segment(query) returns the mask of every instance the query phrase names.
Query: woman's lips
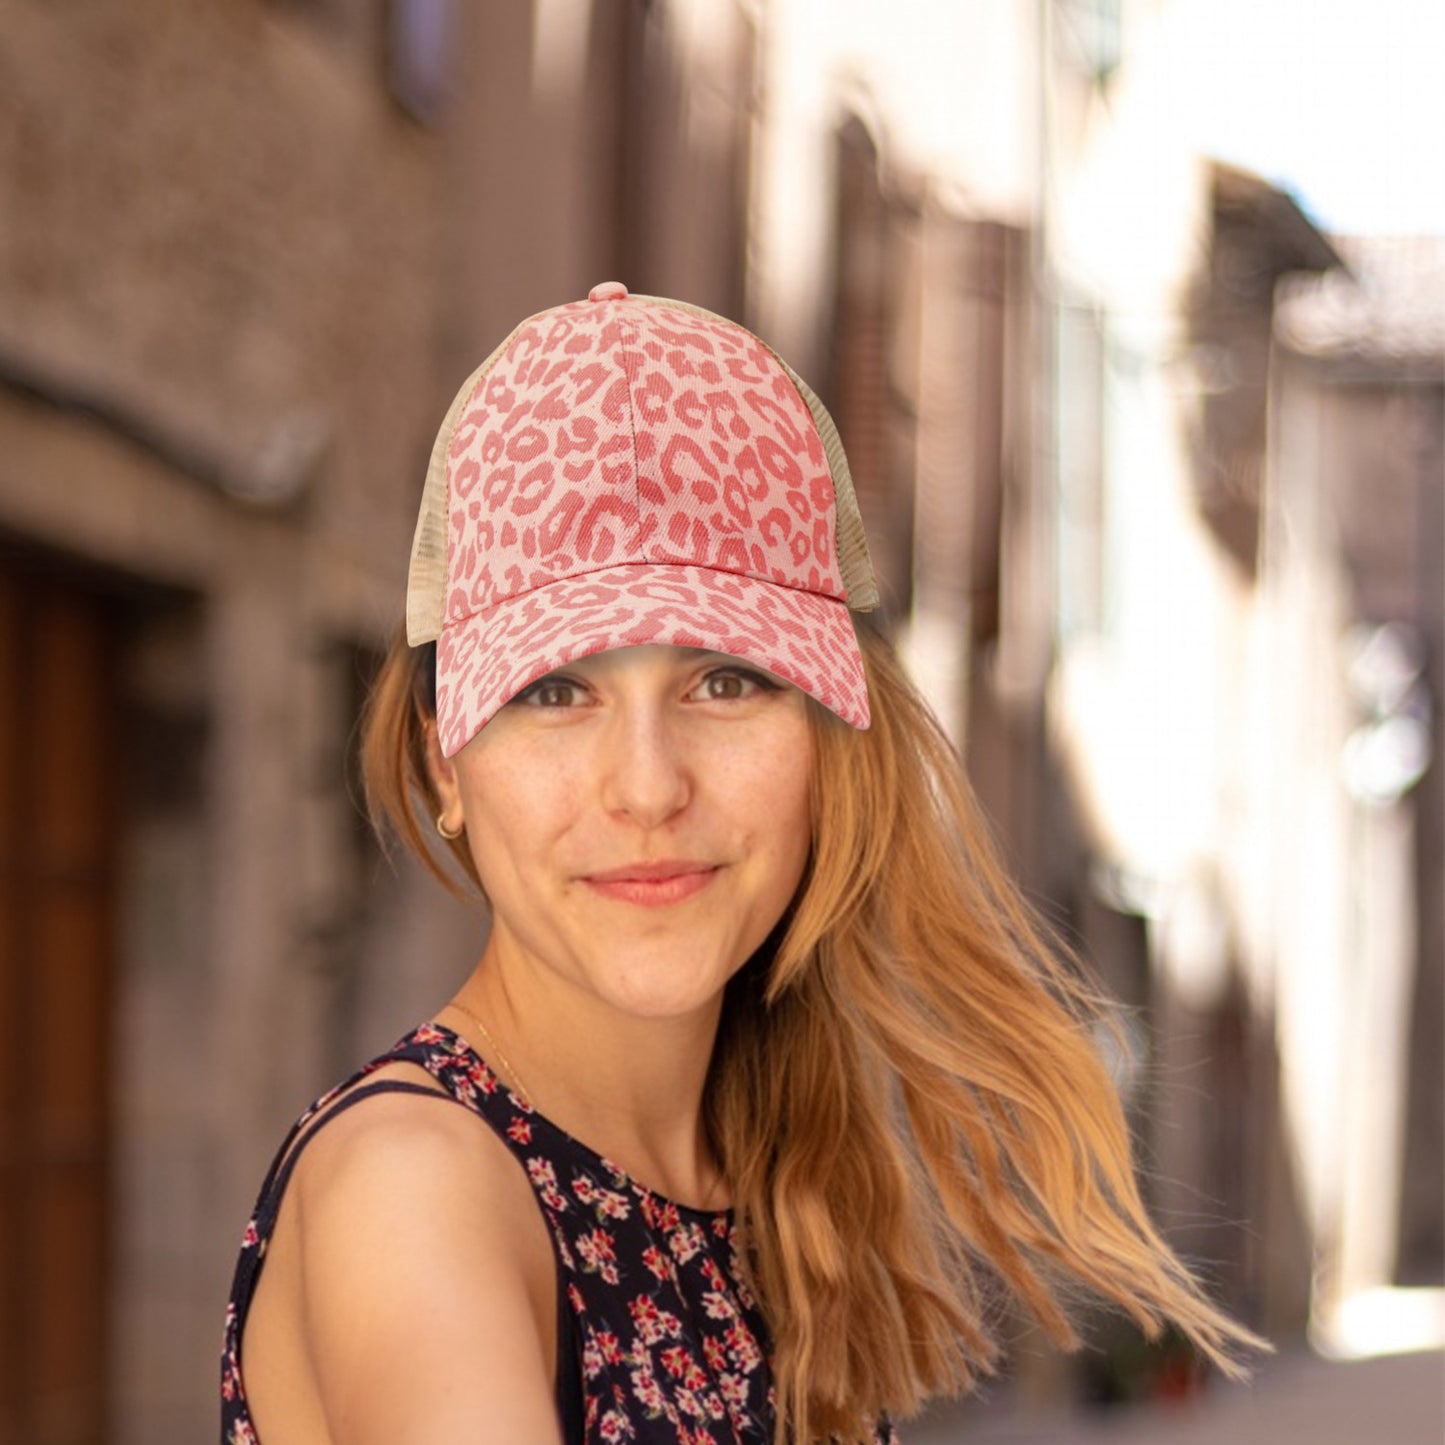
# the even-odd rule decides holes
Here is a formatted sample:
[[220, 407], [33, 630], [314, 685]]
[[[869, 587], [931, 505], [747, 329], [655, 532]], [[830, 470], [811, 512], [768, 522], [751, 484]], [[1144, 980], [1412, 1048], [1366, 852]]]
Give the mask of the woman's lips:
[[640, 865], [582, 877], [582, 881], [595, 892], [610, 899], [653, 907], [669, 906], [695, 896], [709, 885], [719, 870], [719, 866], [680, 863]]

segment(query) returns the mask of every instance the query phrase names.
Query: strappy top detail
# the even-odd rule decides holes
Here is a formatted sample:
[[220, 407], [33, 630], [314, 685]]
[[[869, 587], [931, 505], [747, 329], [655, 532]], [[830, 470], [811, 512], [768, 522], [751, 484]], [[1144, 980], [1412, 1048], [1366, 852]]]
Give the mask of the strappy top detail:
[[[244, 1326], [280, 1203], [300, 1150], [328, 1120], [376, 1092], [419, 1093], [464, 1105], [485, 1120], [523, 1167], [549, 1230], [558, 1269], [557, 1407], [565, 1445], [771, 1445], [775, 1408], [767, 1327], [747, 1284], [732, 1212], [695, 1210], [662, 1197], [553, 1124], [510, 1090], [466, 1041], [450, 1029], [429, 1022], [313, 1104], [290, 1131], [265, 1179], [252, 1220], [245, 1231], [226, 1317], [222, 1364], [222, 1445], [259, 1445], [246, 1403], [239, 1347]], [[351, 1087], [379, 1067], [399, 1062], [418, 1064], [447, 1090], [443, 1095], [421, 1084], [387, 1080]], [[892, 1428], [880, 1424], [876, 1445], [897, 1445]]]

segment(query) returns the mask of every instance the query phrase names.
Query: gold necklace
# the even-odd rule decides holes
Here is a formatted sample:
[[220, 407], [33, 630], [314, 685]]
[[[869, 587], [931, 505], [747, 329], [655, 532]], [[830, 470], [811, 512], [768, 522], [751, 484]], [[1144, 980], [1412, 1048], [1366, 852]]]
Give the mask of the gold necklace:
[[[516, 1087], [516, 1091], [528, 1108], [532, 1108], [530, 1093], [520, 1075], [495, 1040], [483, 1020], [472, 1009], [454, 999], [448, 1006], [460, 1013], [477, 1027], [502, 1069]], [[708, 1202], [726, 1185], [725, 1175], [719, 1171], [703, 1194], [699, 1208], [712, 1209]]]
[[464, 1016], [477, 1027], [504, 1071], [515, 1086], [523, 1101], [530, 1108], [530, 1092], [519, 1074], [495, 1040], [481, 1018], [468, 1007], [453, 999], [449, 1006]]

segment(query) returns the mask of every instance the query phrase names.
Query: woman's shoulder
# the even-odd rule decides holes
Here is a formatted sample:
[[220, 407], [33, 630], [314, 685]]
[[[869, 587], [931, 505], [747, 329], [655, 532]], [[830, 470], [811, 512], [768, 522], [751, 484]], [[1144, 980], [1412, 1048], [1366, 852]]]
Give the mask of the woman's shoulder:
[[486, 1120], [423, 1070], [404, 1061], [383, 1062], [328, 1100], [305, 1130], [318, 1129], [297, 1163], [294, 1183], [303, 1227], [323, 1214], [383, 1215], [396, 1230], [407, 1231], [424, 1224], [430, 1229], [453, 1213], [466, 1220], [471, 1236], [514, 1217], [529, 1222], [538, 1214], [530, 1189], [515, 1159]]
[[[317, 1395], [329, 1420], [347, 1417], [342, 1439], [411, 1438], [379, 1429], [388, 1420], [395, 1432], [430, 1393], [454, 1389], [470, 1401], [468, 1419], [486, 1418], [478, 1410], [500, 1408], [519, 1380], [531, 1382], [516, 1401], [523, 1419], [549, 1411], [556, 1282], [545, 1227], [521, 1168], [484, 1121], [413, 1065], [385, 1062], [326, 1101], [308, 1126], [322, 1125], [298, 1157], [269, 1264], [293, 1285], [276, 1296], [278, 1308], [288, 1296], [303, 1334]], [[422, 1086], [402, 1092], [388, 1089], [345, 1103], [359, 1088], [396, 1081]], [[247, 1369], [267, 1354], [265, 1342], [247, 1339], [259, 1349]]]

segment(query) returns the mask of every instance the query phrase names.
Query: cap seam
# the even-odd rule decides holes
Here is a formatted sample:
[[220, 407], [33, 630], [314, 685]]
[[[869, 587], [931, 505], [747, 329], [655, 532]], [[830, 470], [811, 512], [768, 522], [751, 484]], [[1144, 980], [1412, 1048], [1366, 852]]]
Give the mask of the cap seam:
[[636, 415], [633, 378], [629, 373], [627, 359], [628, 351], [624, 350], [622, 357], [622, 368], [626, 384], [633, 466], [634, 506], [638, 536], [641, 545], [638, 550], [645, 550], [645, 543], [641, 536], [643, 514], [640, 483], [640, 465], [637, 442]]
[[637, 567], [691, 569], [737, 577], [768, 586], [803, 593], [847, 606], [847, 599], [804, 585], [708, 562], [665, 560], [643, 558], [639, 560], [610, 560], [601, 564], [571, 571], [564, 577], [558, 577], [526, 587], [521, 591], [494, 598], [486, 605], [459, 617], [445, 619], [444, 628], [463, 625], [482, 613], [554, 585], [584, 577], [625, 567]]

